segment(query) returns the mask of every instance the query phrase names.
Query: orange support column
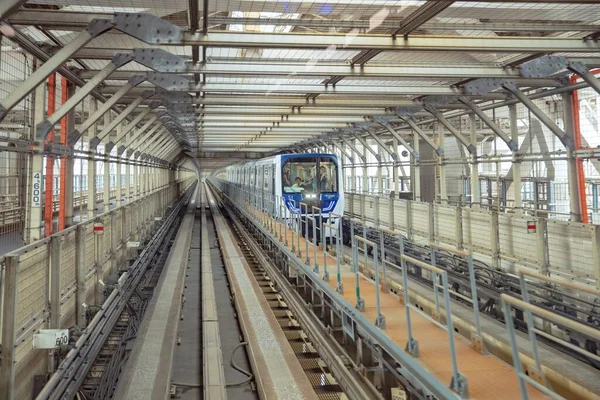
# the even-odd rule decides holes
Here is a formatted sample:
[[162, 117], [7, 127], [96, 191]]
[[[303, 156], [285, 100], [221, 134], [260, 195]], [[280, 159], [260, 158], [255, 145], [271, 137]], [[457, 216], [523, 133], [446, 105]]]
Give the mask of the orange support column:
[[[65, 229], [66, 209], [66, 180], [67, 160], [67, 156], [61, 156], [60, 161], [60, 171], [59, 194], [59, 206], [58, 227], [58, 231]], [[67, 114], [60, 120], [60, 142], [63, 146], [67, 144]], [[64, 104], [68, 99], [68, 81], [65, 77], [61, 77], [61, 104]]]
[[[54, 157], [46, 156], [45, 191], [44, 218], [45, 225], [44, 234], [46, 237], [51, 235], [53, 231], [53, 179]], [[56, 104], [56, 74], [54, 73], [48, 77], [48, 96], [47, 115], [50, 116], [55, 112]], [[54, 128], [48, 134], [46, 143], [54, 141]]]

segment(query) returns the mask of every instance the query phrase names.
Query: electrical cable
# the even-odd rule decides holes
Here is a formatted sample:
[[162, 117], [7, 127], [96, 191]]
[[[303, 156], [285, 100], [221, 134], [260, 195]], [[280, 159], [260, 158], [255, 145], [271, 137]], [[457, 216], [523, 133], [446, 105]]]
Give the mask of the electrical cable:
[[254, 378], [253, 374], [245, 370], [235, 363], [234, 356], [237, 350], [243, 346], [247, 345], [249, 342], [241, 342], [232, 350], [230, 358], [230, 363], [233, 368], [247, 376], [247, 378], [243, 381], [238, 383], [226, 384], [226, 387], [236, 387], [243, 386], [251, 382]]

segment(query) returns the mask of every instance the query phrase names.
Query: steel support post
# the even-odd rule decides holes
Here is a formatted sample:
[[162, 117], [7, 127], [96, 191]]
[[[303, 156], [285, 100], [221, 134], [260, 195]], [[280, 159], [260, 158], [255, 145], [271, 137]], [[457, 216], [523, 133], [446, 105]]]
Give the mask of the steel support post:
[[[443, 204], [448, 204], [447, 188], [446, 171], [446, 167], [444, 161], [442, 157], [437, 156], [437, 158], [439, 169], [439, 201]], [[443, 126], [436, 124], [437, 132], [438, 143], [438, 147], [443, 151], [444, 147], [444, 137], [445, 135]]]
[[2, 315], [2, 357], [0, 357], [0, 398], [8, 400], [15, 400], [15, 394], [16, 390], [15, 383], [16, 364], [15, 360], [16, 356], [16, 337], [15, 332], [16, 328], [18, 280], [19, 270], [19, 256], [9, 254], [4, 256], [4, 260], [5, 264], [3, 280], [2, 301], [3, 310]]
[[[399, 194], [399, 168], [398, 163], [394, 162], [392, 168], [392, 175], [393, 183], [390, 188], [394, 193], [394, 197], [398, 198]], [[398, 149], [398, 143], [397, 139], [393, 139], [393, 145], [395, 149]], [[394, 229], [392, 228], [393, 224], [393, 221], [390, 221], [390, 229]], [[391, 211], [394, 208], [390, 208]]]
[[[381, 196], [383, 193], [383, 180], [382, 167], [382, 163], [380, 162], [379, 161], [376, 172], [377, 176], [377, 192], [374, 193], [378, 196]], [[381, 152], [382, 154], [384, 150], [381, 145], [378, 145], [380, 154]], [[378, 218], [378, 210], [375, 210], [376, 218]], [[378, 198], [375, 199], [376, 203], [376, 208], [378, 208], [377, 206], [377, 202]], [[396, 152], [394, 149], [394, 153]]]
[[[413, 198], [416, 202], [421, 200], [420, 189], [420, 169], [419, 162], [411, 163], [411, 177], [410, 175], [411, 183], [411, 188], [413, 192]], [[413, 137], [413, 147], [418, 153], [420, 144], [419, 136], [415, 135]]]
[[75, 302], [76, 314], [76, 323], [78, 327], [82, 329], [86, 326], [85, 313], [85, 309], [83, 305], [87, 301], [86, 296], [86, 267], [88, 267], [85, 262], [86, 248], [86, 226], [79, 224], [76, 229], [76, 240], [75, 261], [76, 269], [75, 267], [76, 275], [76, 298]]
[[118, 245], [117, 240], [117, 236], [115, 235], [116, 229], [116, 219], [114, 211], [113, 213], [110, 213], [109, 221], [110, 225], [110, 241], [111, 245], [110, 252], [110, 274], [116, 273], [118, 269], [117, 260], [117, 247]]
[[[128, 54], [117, 54], [106, 66], [77, 91], [72, 94], [67, 101], [45, 120], [37, 124], [36, 131], [37, 140], [42, 140], [46, 138], [48, 134], [57, 123], [83, 100], [89, 94], [97, 87], [113, 72], [118, 68], [124, 65], [133, 59], [132, 55]], [[69, 130], [66, 132], [70, 132], [73, 130]]]
[[[95, 295], [95, 304], [99, 305], [103, 303], [104, 273], [104, 266], [105, 256], [104, 258], [103, 232], [98, 232], [94, 231], [95, 239], [95, 270], [96, 274]], [[102, 223], [102, 221], [96, 220], [97, 223]]]
[[[74, 174], [74, 165], [75, 165], [73, 156], [71, 154], [62, 157], [60, 161], [65, 163], [65, 177], [64, 175], [65, 182], [64, 186], [65, 190], [65, 227], [73, 226], [74, 222]], [[74, 109], [70, 109], [66, 116], [66, 132], [71, 132], [75, 125], [75, 113]], [[74, 85], [70, 84], [67, 87], [67, 98], [70, 99], [75, 95], [75, 89]], [[66, 134], [61, 136], [64, 138], [64, 145], [68, 146], [68, 138]]]
[[103, 213], [109, 212], [110, 208], [110, 152], [104, 153], [103, 174]]
[[[94, 153], [87, 155], [88, 170], [87, 195], [87, 220], [90, 221], [94, 219], [96, 215], [96, 162]], [[89, 131], [87, 130], [83, 132], [87, 141], [87, 139], [95, 137], [97, 128], [95, 123], [90, 125]], [[97, 111], [98, 101], [92, 98], [90, 101], [90, 108], [89, 113], [93, 115]]]
[[60, 328], [61, 296], [61, 264], [62, 236], [56, 235], [55, 236], [51, 236], [49, 245], [50, 251], [50, 321], [49, 328], [56, 329]]
[[106, 101], [100, 108], [96, 107], [92, 113], [90, 110], [90, 115], [87, 120], [82, 123], [79, 128], [73, 131], [68, 133], [68, 141], [70, 145], [74, 146], [82, 136], [89, 129], [102, 117], [126, 94], [134, 87], [138, 85], [146, 79], [137, 75], [135, 78], [130, 79], [128, 83], [119, 88], [119, 90]]
[[122, 205], [122, 167], [121, 160], [120, 158], [115, 162], [116, 170], [116, 187], [115, 206], [118, 207]]
[[[513, 180], [513, 187], [514, 207], [518, 213], [522, 213], [522, 197], [521, 192], [522, 188], [521, 179], [521, 164], [518, 152], [516, 150], [513, 154], [513, 166], [512, 170], [513, 174], [512, 178]], [[512, 141], [518, 145], [518, 124], [516, 104], [512, 104], [508, 106]], [[479, 194], [479, 189], [477, 193]]]
[[[568, 169], [568, 174], [569, 196], [571, 220], [575, 222], [582, 222], [582, 214], [585, 207], [587, 212], [587, 201], [585, 187], [585, 176], [579, 176], [577, 163], [579, 163], [574, 153], [575, 147], [566, 147], [568, 159], [567, 163]], [[574, 134], [575, 130], [574, 126], [572, 97], [572, 93], [563, 93], [562, 96], [564, 125], [565, 129], [564, 136], [570, 138], [570, 143], [574, 144]], [[585, 173], [581, 171], [582, 175]]]
[[14, 107], [30, 93], [43, 83], [46, 78], [58, 69], [70, 59], [74, 53], [82, 48], [95, 37], [109, 30], [112, 26], [112, 22], [108, 20], [94, 19], [89, 23], [87, 28], [80, 33], [51, 57], [48, 61], [43, 64], [7, 96], [0, 101], [0, 122], [4, 119], [10, 110]]
[[586, 83], [588, 83], [590, 87], [600, 94], [600, 82], [596, 76], [586, 68], [586, 66], [582, 63], [568, 63], [568, 69], [580, 76]]
[[430, 105], [424, 105], [424, 109], [430, 113], [452, 133], [468, 151], [472, 154], [476, 154], [476, 149], [449, 121], [445, 118], [441, 112], [434, 107]]
[[471, 202], [475, 207], [479, 207], [481, 202], [480, 197], [479, 167], [478, 163], [477, 152], [477, 134], [476, 119], [475, 114], [469, 114], [470, 126], [470, 140], [472, 145], [474, 146], [474, 150], [471, 154], [471, 182], [470, 186], [471, 194]]
[[139, 197], [138, 196], [138, 188], [139, 178], [137, 160], [138, 159], [134, 158], [133, 171], [133, 194], [132, 192], [133, 197], [132, 201], [136, 201]]
[[[27, 195], [25, 204], [26, 222], [24, 242], [28, 244], [36, 241], [42, 239], [42, 233], [41, 229], [42, 223], [43, 176], [43, 143], [34, 146], [38, 152], [31, 154], [28, 166], [27, 183]], [[37, 123], [44, 120], [46, 113], [46, 85], [42, 83], [36, 87], [34, 94], [33, 105], [34, 108], [33, 113], [34, 119], [33, 123]], [[35, 133], [32, 128], [29, 138], [35, 142]], [[38, 66], [40, 61], [31, 60]]]

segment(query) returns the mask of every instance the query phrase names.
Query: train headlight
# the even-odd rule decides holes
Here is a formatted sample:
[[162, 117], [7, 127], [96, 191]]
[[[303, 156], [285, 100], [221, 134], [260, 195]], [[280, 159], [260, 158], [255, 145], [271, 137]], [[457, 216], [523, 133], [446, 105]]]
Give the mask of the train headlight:
[[310, 199], [315, 199], [317, 197], [316, 194], [307, 194], [307, 195], [306, 197]]

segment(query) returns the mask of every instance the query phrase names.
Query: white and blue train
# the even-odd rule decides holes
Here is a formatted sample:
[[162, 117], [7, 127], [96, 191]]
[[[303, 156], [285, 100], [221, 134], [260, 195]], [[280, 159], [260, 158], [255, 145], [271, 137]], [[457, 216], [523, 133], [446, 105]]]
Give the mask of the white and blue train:
[[300, 202], [307, 204], [309, 215], [313, 206], [320, 208], [324, 220], [331, 224], [338, 224], [337, 218], [330, 218], [331, 213], [343, 215], [344, 207], [342, 167], [338, 157], [333, 154], [324, 154], [307, 153], [303, 154], [290, 154], [278, 155], [254, 161], [232, 165], [226, 168], [226, 180], [239, 186], [252, 193], [269, 193], [275, 196], [283, 197], [287, 209], [295, 213], [305, 213], [305, 209], [300, 210]]

